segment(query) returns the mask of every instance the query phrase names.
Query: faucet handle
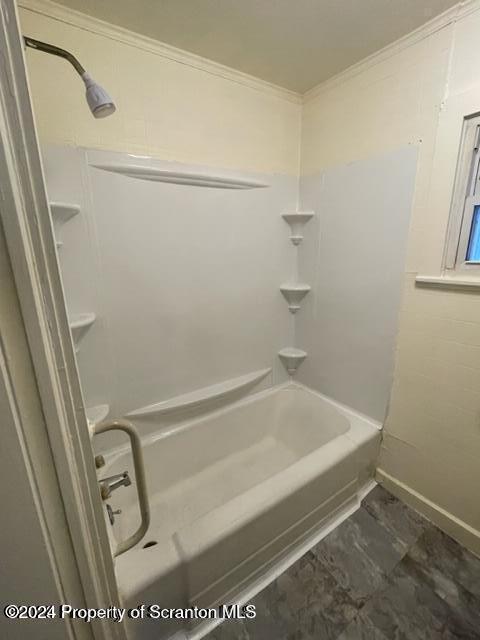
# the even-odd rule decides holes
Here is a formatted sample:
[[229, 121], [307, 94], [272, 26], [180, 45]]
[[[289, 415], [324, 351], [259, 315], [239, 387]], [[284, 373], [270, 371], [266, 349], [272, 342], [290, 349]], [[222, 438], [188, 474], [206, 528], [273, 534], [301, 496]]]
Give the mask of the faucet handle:
[[122, 509], [113, 510], [113, 509], [109, 503], [106, 503], [106, 508], [109, 520], [111, 525], [113, 526], [115, 521], [115, 515], [118, 515], [122, 513]]
[[122, 486], [128, 487], [132, 484], [128, 471], [124, 471], [123, 473], [118, 474], [107, 477], [100, 480], [100, 491], [102, 499], [104, 500], [108, 499], [111, 495], [113, 491]]

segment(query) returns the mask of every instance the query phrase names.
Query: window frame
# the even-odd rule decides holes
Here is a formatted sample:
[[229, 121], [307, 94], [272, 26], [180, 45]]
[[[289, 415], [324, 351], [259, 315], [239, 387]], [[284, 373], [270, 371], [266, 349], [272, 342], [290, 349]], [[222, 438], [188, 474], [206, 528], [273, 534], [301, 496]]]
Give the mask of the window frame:
[[443, 262], [444, 271], [451, 275], [468, 273], [480, 276], [480, 261], [467, 261], [467, 253], [472, 229], [475, 207], [480, 205], [480, 113], [477, 113], [464, 117], [451, 206], [448, 233]]

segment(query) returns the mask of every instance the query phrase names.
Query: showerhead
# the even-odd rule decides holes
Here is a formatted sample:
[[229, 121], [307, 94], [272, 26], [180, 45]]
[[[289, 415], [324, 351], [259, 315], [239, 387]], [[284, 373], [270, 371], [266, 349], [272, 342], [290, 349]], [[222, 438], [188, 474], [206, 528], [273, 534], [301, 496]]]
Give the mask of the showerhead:
[[95, 118], [103, 118], [115, 112], [116, 108], [114, 102], [106, 91], [92, 79], [90, 75], [85, 71], [81, 76], [85, 84], [86, 90], [86, 100], [91, 111]]
[[69, 61], [81, 77], [85, 84], [86, 90], [86, 99], [91, 112], [95, 118], [103, 118], [114, 113], [116, 109], [115, 105], [112, 99], [106, 91], [92, 79], [75, 57], [69, 52], [54, 45], [33, 39], [29, 37], [24, 37], [25, 45], [32, 48], [61, 57]]

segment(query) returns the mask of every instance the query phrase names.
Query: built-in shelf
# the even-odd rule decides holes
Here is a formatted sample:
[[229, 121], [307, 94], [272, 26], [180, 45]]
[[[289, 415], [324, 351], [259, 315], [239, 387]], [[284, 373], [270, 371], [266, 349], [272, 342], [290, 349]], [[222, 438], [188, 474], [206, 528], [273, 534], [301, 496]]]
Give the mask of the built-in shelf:
[[293, 314], [297, 312], [300, 308], [300, 303], [307, 294], [311, 289], [310, 285], [302, 283], [289, 283], [281, 285], [280, 290], [284, 296], [287, 301], [289, 310]]
[[95, 313], [84, 313], [72, 315], [69, 320], [69, 324], [72, 335], [73, 340], [76, 348], [78, 351], [78, 343], [88, 330], [92, 326], [96, 319]]
[[177, 396], [173, 398], [146, 406], [128, 413], [127, 417], [136, 419], [141, 418], [149, 418], [172, 413], [189, 409], [199, 408], [204, 405], [223, 399], [254, 386], [262, 380], [271, 372], [271, 368], [266, 368], [248, 374]]
[[261, 182], [213, 174], [184, 172], [182, 171], [174, 171], [139, 165], [131, 164], [96, 163], [91, 165], [98, 169], [109, 172], [124, 175], [133, 178], [144, 180], [182, 185], [227, 189], [251, 189], [268, 187], [269, 185]]
[[109, 404], [102, 404], [100, 405], [94, 406], [86, 409], [86, 413], [87, 419], [90, 425], [95, 425], [101, 422], [107, 418], [110, 410]]
[[291, 230], [290, 241], [296, 246], [302, 242], [303, 238], [303, 227], [314, 215], [314, 211], [298, 211], [296, 212], [289, 212], [282, 214], [283, 219], [290, 225]]
[[55, 201], [49, 203], [53, 221], [56, 222], [65, 223], [80, 212], [80, 206], [75, 204], [68, 203]]
[[49, 204], [53, 223], [56, 246], [58, 250], [63, 244], [60, 238], [61, 229], [66, 222], [80, 213], [80, 205], [56, 201], [51, 201]]
[[290, 376], [294, 376], [298, 368], [307, 356], [306, 352], [300, 349], [292, 347], [286, 347], [279, 351], [278, 355], [288, 372]]

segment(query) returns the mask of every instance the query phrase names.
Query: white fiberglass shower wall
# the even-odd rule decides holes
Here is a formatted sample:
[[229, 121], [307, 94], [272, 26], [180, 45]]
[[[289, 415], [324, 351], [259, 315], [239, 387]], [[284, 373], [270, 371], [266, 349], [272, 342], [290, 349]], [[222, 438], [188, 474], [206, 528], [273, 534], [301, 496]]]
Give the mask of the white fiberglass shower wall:
[[316, 213], [305, 236], [299, 256], [299, 274], [312, 288], [296, 317], [296, 344], [309, 353], [298, 373], [298, 380], [307, 385], [383, 424], [386, 415], [393, 375], [395, 350], [407, 246], [407, 241], [417, 165], [417, 149], [411, 145], [387, 153], [302, 176], [300, 184], [300, 200], [304, 208], [314, 209]]
[[[417, 157], [413, 147], [302, 178], [299, 191], [295, 177], [274, 174], [242, 173], [157, 160], [151, 158], [79, 148], [47, 146], [43, 151], [50, 201], [70, 205], [74, 214], [68, 222], [54, 217], [59, 259], [72, 323], [90, 320], [77, 330], [77, 352], [87, 407], [109, 407], [111, 415], [122, 416], [197, 390], [244, 378], [248, 392], [289, 379], [277, 355], [278, 350], [295, 345], [308, 353], [296, 376], [301, 382], [382, 423], [390, 391], [409, 218]], [[305, 209], [316, 212], [302, 229], [303, 238], [298, 246], [290, 241], [291, 230], [281, 214], [296, 210], [298, 198]], [[279, 288], [293, 280], [305, 282], [310, 289], [293, 315]], [[172, 184], [165, 173], [177, 176]]]
[[[276, 356], [278, 350], [293, 343], [295, 327], [279, 288], [281, 283], [289, 279], [294, 268], [295, 251], [289, 240], [288, 226], [279, 214], [296, 208], [297, 184], [295, 177], [229, 171], [168, 162], [120, 153], [52, 146], [44, 148], [44, 161], [50, 201], [74, 204], [80, 213], [57, 229], [58, 253], [71, 320], [90, 314], [95, 320], [79, 337], [77, 353], [87, 407], [109, 405], [111, 415], [119, 416], [178, 395], [257, 372], [263, 373], [263, 386], [287, 380], [286, 372]], [[176, 183], [165, 182], [165, 172], [177, 174]]]

